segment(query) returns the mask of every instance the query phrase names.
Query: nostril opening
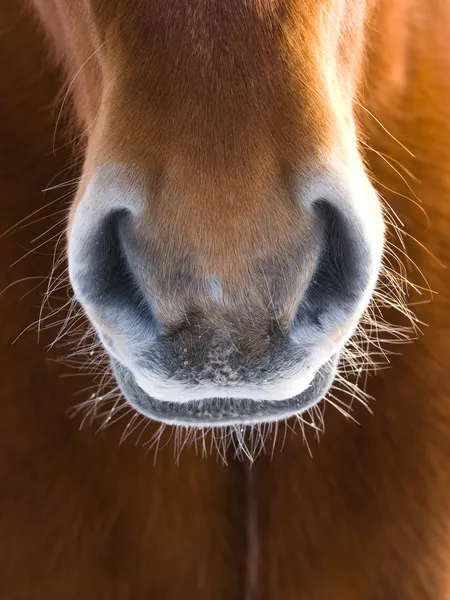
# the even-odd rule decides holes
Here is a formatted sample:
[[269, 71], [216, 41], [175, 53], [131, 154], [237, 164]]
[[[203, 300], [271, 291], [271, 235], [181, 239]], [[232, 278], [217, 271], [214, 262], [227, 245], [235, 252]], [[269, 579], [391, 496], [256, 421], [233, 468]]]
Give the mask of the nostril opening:
[[78, 298], [84, 305], [95, 312], [101, 320], [112, 325], [126, 326], [123, 317], [128, 316], [128, 328], [132, 325], [131, 317], [145, 320], [148, 324], [153, 320], [149, 301], [144, 294], [133, 271], [133, 259], [128, 249], [133, 237], [132, 215], [127, 209], [120, 209], [106, 215], [94, 229], [91, 224], [84, 224], [90, 228], [88, 233], [79, 238], [77, 231], [73, 231], [72, 249], [69, 261], [72, 283]]
[[360, 226], [356, 217], [345, 215], [341, 210], [325, 200], [315, 201], [314, 208], [318, 215], [318, 220], [322, 225], [322, 245], [317, 266], [310, 283], [298, 307], [296, 324], [309, 324], [318, 326], [322, 329], [336, 326], [343, 316], [347, 316], [354, 310], [364, 294], [370, 278], [370, 258], [368, 245], [364, 239]]
[[85, 241], [85, 251], [89, 267], [77, 275], [76, 285], [82, 299], [94, 304], [98, 302], [107, 303], [111, 301], [118, 301], [133, 298], [138, 294], [137, 286], [132, 274], [120, 237], [120, 228], [126, 227], [128, 218], [127, 211], [122, 210], [109, 214], [89, 235], [89, 239]]

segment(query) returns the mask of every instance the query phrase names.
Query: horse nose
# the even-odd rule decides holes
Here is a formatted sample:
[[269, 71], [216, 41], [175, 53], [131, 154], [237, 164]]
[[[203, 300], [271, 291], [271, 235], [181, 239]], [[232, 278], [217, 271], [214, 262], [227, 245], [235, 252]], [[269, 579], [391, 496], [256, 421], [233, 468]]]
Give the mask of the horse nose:
[[[356, 196], [368, 193], [366, 189], [351, 189], [339, 183], [339, 179], [323, 172], [300, 190], [299, 201], [312, 218], [306, 245], [295, 247], [297, 254], [293, 257], [274, 248], [273, 255], [264, 264], [245, 260], [251, 272], [236, 294], [240, 301], [234, 303], [234, 310], [239, 312], [244, 305], [255, 311], [274, 310], [272, 321], [278, 319], [284, 307], [289, 306], [289, 323], [284, 322], [285, 331], [298, 340], [303, 336], [330, 334], [366, 301], [378, 272], [381, 245], [375, 240], [375, 225], [361, 209], [362, 201]], [[75, 211], [69, 238], [69, 275], [76, 295], [90, 316], [103, 323], [131, 334], [147, 330], [150, 338], [155, 332], [152, 290], [142, 284], [149, 275], [144, 271], [145, 250], [137, 249], [136, 228], [144, 217], [138, 191], [131, 193], [132, 186], [118, 185], [117, 179], [93, 178]], [[171, 291], [176, 295], [189, 288], [191, 306], [203, 295], [208, 296], [209, 306], [227, 304], [221, 278], [208, 278], [201, 286], [187, 276], [185, 272]], [[169, 266], [166, 284], [170, 275], [171, 255], [164, 257]], [[295, 279], [301, 279], [302, 286], [294, 285]], [[165, 310], [167, 320], [171, 319], [170, 310]], [[305, 238], [305, 231], [299, 231], [297, 236]]]
[[[220, 278], [203, 279], [203, 287], [193, 273], [202, 269], [197, 260], [190, 274], [172, 279], [175, 255], [165, 255], [166, 278], [160, 276], [154, 289], [154, 274], [160, 267], [148, 257], [150, 245], [138, 240], [138, 224], [146, 217], [139, 194], [118, 189], [117, 184], [94, 179], [76, 208], [69, 236], [69, 274], [76, 295], [96, 328], [110, 356], [120, 365], [116, 370], [123, 378], [125, 369], [129, 370], [140, 389], [160, 402], [204, 401], [208, 398], [241, 398], [256, 401], [282, 401], [302, 393], [312, 382], [315, 376], [340, 350], [352, 333], [372, 291], [378, 270], [382, 244], [361, 198], [367, 200], [371, 187], [355, 187], [328, 174], [321, 173], [300, 190], [298, 201], [304, 214], [308, 216], [308, 226], [297, 232], [302, 244], [265, 249], [265, 261], [253, 256], [235, 258], [236, 262], [247, 263], [247, 277], [228, 303]], [[208, 332], [221, 328], [226, 334], [218, 345]], [[109, 341], [108, 330], [120, 340], [120, 348]], [[158, 245], [158, 234], [156, 230], [150, 243]], [[169, 332], [174, 328], [185, 333], [172, 336]], [[280, 327], [279, 315], [289, 315]], [[177, 304], [184, 310], [174, 311]], [[189, 356], [182, 356], [186, 347]], [[221, 231], [218, 222], [216, 236]], [[303, 285], [294, 283], [300, 278]]]

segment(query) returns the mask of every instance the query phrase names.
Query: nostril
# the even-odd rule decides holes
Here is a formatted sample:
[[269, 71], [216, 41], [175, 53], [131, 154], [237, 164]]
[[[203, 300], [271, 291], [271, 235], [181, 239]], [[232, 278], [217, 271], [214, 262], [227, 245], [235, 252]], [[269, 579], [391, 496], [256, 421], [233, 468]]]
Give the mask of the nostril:
[[83, 232], [82, 239], [78, 231], [73, 231], [71, 240], [72, 258], [71, 270], [73, 277], [73, 282], [77, 293], [84, 302], [95, 305], [101, 302], [103, 304], [113, 301], [115, 303], [122, 297], [134, 296], [137, 291], [125, 252], [120, 240], [120, 228], [127, 225], [127, 215], [124, 209], [105, 216], [97, 225], [85, 224], [88, 233]]
[[346, 215], [337, 207], [323, 199], [314, 202], [314, 209], [318, 215], [318, 220], [322, 225], [322, 245], [317, 266], [310, 283], [298, 307], [296, 325], [312, 325], [326, 332], [336, 327], [355, 310], [365, 294], [370, 280], [371, 268], [370, 251], [356, 217]]
[[104, 216], [94, 225], [90, 223], [78, 223], [72, 229], [69, 245], [69, 274], [76, 295], [91, 316], [110, 326], [132, 332], [144, 324], [147, 329], [153, 322], [150, 304], [140, 287], [134, 272], [133, 257], [130, 251], [130, 242], [133, 236], [132, 215], [127, 209], [119, 209]]
[[345, 215], [341, 210], [323, 200], [318, 202], [316, 206], [325, 224], [325, 238], [318, 271], [316, 275], [318, 284], [328, 285], [330, 294], [338, 294], [343, 300], [352, 301], [358, 300], [368, 284], [370, 265], [370, 253], [356, 217]]

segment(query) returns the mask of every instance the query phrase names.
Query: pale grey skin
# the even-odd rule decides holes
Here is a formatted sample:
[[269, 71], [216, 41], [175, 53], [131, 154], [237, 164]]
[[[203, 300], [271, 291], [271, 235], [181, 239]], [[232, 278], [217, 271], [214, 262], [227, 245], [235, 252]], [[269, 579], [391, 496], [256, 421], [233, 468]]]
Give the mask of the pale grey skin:
[[[283, 419], [306, 410], [322, 399], [332, 384], [342, 348], [351, 336], [372, 295], [380, 268], [384, 233], [379, 202], [361, 164], [357, 160], [350, 170], [342, 164], [328, 164], [314, 170], [299, 185], [298, 193], [303, 209], [311, 218], [309, 233], [292, 251], [290, 256], [252, 264], [252, 270], [272, 285], [270, 302], [262, 297], [263, 315], [260, 307], [252, 314], [245, 302], [245, 289], [242, 303], [233, 304], [223, 293], [220, 278], [199, 279], [188, 256], [179, 261], [170, 278], [159, 275], [157, 254], [152, 254], [151, 240], [143, 244], [137, 233], [143, 194], [138, 182], [120, 165], [103, 166], [95, 172], [75, 212], [69, 240], [69, 273], [76, 296], [83, 306], [111, 359], [114, 373], [126, 399], [136, 410], [153, 419], [168, 423], [202, 427], [269, 422]], [[176, 331], [166, 332], [153, 313], [154, 298], [181, 299], [186, 289], [209, 297], [212, 306], [221, 304], [228, 316], [215, 325], [214, 316], [193, 312]], [[282, 305], [289, 290], [283, 287], [280, 272], [286, 277], [286, 269], [292, 279], [308, 275], [301, 294], [295, 299], [297, 310], [288, 331], [280, 331], [270, 313], [270, 306]], [[246, 329], [251, 319], [258, 324], [251, 336]]]

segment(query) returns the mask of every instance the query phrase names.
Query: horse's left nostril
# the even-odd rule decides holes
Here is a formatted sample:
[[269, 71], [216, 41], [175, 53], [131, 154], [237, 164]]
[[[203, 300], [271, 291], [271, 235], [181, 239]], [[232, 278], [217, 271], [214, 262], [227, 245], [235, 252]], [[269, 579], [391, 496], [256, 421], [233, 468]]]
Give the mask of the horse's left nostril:
[[295, 324], [307, 324], [322, 328], [328, 332], [337, 326], [357, 308], [369, 284], [372, 267], [369, 247], [356, 221], [345, 215], [336, 207], [324, 200], [315, 203], [315, 209], [318, 213], [324, 228], [323, 241], [316, 269], [308, 287], [299, 305]]

